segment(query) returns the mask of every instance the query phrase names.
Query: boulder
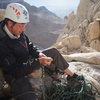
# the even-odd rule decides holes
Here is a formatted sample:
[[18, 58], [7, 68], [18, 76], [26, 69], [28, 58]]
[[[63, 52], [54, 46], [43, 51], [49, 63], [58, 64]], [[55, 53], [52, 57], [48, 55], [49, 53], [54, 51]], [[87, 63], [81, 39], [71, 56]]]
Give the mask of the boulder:
[[100, 40], [99, 39], [95, 39], [97, 40], [93, 40], [90, 44], [90, 47], [98, 51], [100, 51]]
[[96, 50], [90, 47], [82, 46], [81, 45], [80, 52], [83, 53], [94, 52], [98, 52]]
[[89, 24], [88, 29], [86, 34], [87, 38], [86, 36], [88, 43], [89, 41], [89, 46], [94, 49], [98, 51], [100, 51], [100, 46], [99, 48], [100, 42], [100, 21], [96, 20], [100, 18], [100, 12], [99, 12], [95, 14], [97, 15], [94, 16], [94, 21], [93, 22]]
[[55, 44], [51, 47], [59, 49], [63, 48], [62, 42], [59, 42]]
[[91, 41], [99, 38], [100, 36], [100, 29], [99, 22], [97, 21], [93, 21], [95, 22], [90, 23], [88, 36], [89, 36], [89, 40], [91, 43]]
[[63, 55], [67, 62], [68, 61], [77, 61], [90, 63], [95, 64], [100, 64], [100, 52], [92, 52], [90, 53], [79, 53], [68, 55]]
[[79, 36], [69, 36], [71, 37], [66, 37], [66, 38], [62, 40], [62, 44], [67, 47], [67, 48], [73, 50], [71, 49], [75, 49], [80, 48], [81, 44], [81, 40], [80, 40]]
[[95, 20], [99, 18], [100, 18], [100, 11], [96, 13], [93, 19]]

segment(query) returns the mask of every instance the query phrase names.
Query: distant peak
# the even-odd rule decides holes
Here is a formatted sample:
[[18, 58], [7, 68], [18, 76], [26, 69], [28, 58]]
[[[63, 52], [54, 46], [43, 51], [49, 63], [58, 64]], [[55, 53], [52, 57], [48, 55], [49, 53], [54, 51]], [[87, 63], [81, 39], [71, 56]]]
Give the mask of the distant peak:
[[40, 6], [39, 9], [43, 11], [48, 11], [48, 9], [44, 6]]
[[0, 0], [0, 3], [5, 3], [16, 2], [21, 2], [25, 0]]
[[51, 15], [55, 16], [57, 15], [47, 9], [45, 6], [41, 6], [40, 5], [39, 10], [43, 12]]

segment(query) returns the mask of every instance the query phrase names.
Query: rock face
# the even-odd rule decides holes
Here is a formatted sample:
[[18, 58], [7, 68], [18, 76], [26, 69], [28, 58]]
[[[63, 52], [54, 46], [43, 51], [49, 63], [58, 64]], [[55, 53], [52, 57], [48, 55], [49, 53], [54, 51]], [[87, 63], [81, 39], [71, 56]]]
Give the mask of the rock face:
[[89, 63], [94, 64], [98, 64], [99, 66], [100, 62], [100, 52], [94, 52], [90, 53], [79, 53], [67, 55], [64, 56], [67, 61], [77, 61]]
[[[56, 47], [58, 43], [59, 45], [59, 42], [62, 42], [65, 37], [67, 39], [71, 37], [69, 36], [77, 36], [75, 35], [79, 36], [81, 42], [81, 46], [85, 46], [96, 50], [99, 51], [100, 51], [100, 45], [99, 47], [100, 43], [100, 6], [99, 8], [100, 4], [100, 1], [98, 0], [80, 0], [80, 3], [78, 7], [77, 12], [75, 15], [73, 11], [70, 15], [69, 13], [69, 17], [68, 15], [67, 20], [66, 25], [65, 25], [63, 34], [59, 36], [59, 38], [57, 40]], [[75, 45], [73, 44], [73, 47], [72, 46], [71, 49], [72, 51], [72, 47], [73, 48], [73, 52], [74, 52], [76, 48], [74, 48], [74, 47], [76, 44]], [[61, 44], [65, 44], [63, 46], [67, 45], [68, 43], [69, 42], [64, 41], [66, 42]], [[78, 49], [77, 47], [78, 52], [81, 52], [80, 47], [81, 49], [80, 45]], [[73, 43], [77, 43], [76, 42], [76, 40], [72, 40], [74, 41]], [[69, 43], [70, 46], [72, 44], [70, 43]], [[70, 50], [65, 49], [68, 51], [70, 51]], [[78, 42], [77, 45], [79, 45]], [[66, 53], [70, 54], [68, 52]]]
[[[80, 53], [68, 55], [64, 55], [64, 57], [66, 60], [67, 62], [68, 60], [70, 67], [69, 65], [69, 69], [79, 74], [84, 75], [84, 76], [87, 81], [88, 82], [95, 86], [99, 91], [100, 89], [100, 52], [93, 52], [89, 53]], [[100, 100], [100, 98], [98, 97], [96, 97], [96, 100]]]
[[88, 42], [90, 47], [97, 50], [98, 51], [100, 51], [100, 45], [99, 47], [100, 43], [100, 21], [99, 21], [95, 19], [99, 19], [100, 17], [100, 12], [98, 12], [94, 17], [94, 21], [89, 24], [88, 29], [86, 34], [87, 38], [87, 42]]
[[[63, 54], [63, 55], [67, 62], [68, 61], [70, 65], [70, 67], [69, 68], [77, 73], [83, 74], [86, 78], [87, 80], [93, 84], [95, 84], [99, 91], [100, 89], [100, 0], [80, 0], [80, 3], [78, 7], [77, 12], [75, 15], [73, 11], [66, 19], [66, 24], [63, 30], [65, 31], [61, 34], [59, 36], [56, 43], [52, 46], [55, 47]], [[96, 100], [100, 100], [100, 98], [96, 98]]]
[[[69, 65], [71, 66], [68, 68], [79, 74], [84, 75], [85, 79], [90, 83], [91, 83], [96, 86], [99, 91], [100, 89], [100, 65], [95, 64], [91, 64], [83, 62], [70, 62]], [[100, 100], [99, 96], [97, 99], [96, 97], [96, 100]]]

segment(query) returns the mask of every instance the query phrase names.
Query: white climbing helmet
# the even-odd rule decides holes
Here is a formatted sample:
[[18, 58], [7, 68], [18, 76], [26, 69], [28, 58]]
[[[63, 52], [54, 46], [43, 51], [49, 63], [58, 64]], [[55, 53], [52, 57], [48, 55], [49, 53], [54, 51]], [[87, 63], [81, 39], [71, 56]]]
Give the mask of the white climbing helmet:
[[4, 18], [6, 18], [10, 19], [15, 22], [20, 23], [28, 23], [29, 21], [29, 13], [27, 9], [22, 5], [18, 3], [10, 3], [9, 5], [8, 3], [6, 10], [5, 9], [5, 14]]

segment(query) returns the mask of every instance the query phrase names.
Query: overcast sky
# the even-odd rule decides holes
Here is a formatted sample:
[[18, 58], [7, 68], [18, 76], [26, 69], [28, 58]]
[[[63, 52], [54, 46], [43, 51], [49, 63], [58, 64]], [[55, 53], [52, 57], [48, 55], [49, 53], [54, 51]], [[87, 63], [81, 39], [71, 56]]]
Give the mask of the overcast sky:
[[80, 0], [23, 0], [29, 3], [31, 5], [33, 5], [37, 7], [44, 6], [49, 10], [53, 12], [58, 16], [64, 18], [64, 16], [68, 15], [71, 11], [75, 11], [77, 8]]

